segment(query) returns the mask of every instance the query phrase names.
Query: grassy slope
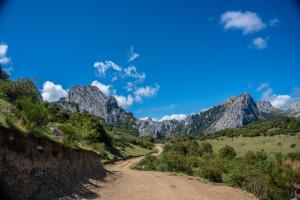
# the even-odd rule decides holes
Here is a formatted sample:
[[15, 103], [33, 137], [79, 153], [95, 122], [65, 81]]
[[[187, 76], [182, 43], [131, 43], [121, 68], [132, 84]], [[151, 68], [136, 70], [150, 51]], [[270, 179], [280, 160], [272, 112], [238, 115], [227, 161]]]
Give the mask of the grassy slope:
[[[235, 137], [221, 137], [213, 139], [207, 139], [206, 142], [208, 142], [212, 144], [214, 152], [217, 152], [218, 150], [226, 145], [229, 145], [233, 147], [239, 155], [246, 153], [247, 151], [251, 151], [255, 152], [263, 150], [268, 153], [272, 152], [274, 153], [278, 152], [285, 153], [295, 152], [300, 151], [300, 134], [298, 134], [294, 136], [288, 135], [263, 136], [251, 137], [241, 137], [243, 136]], [[292, 148], [291, 149], [290, 145], [295, 143], [296, 147]]]
[[[122, 148], [116, 145], [115, 147], [121, 152], [122, 157], [127, 158], [125, 157], [139, 156], [147, 154], [151, 152], [152, 150], [145, 148], [142, 147], [134, 144], [134, 142], [137, 138], [137, 137], [124, 132], [110, 132], [111, 135], [114, 139], [115, 137], [120, 140], [124, 147]], [[2, 99], [0, 99], [0, 126], [3, 126], [8, 128], [9, 126], [6, 122], [6, 118], [9, 114], [13, 112], [14, 106]], [[40, 128], [39, 133], [40, 133], [39, 137], [43, 137], [58, 143], [63, 144], [63, 138], [52, 135], [50, 129], [47, 125], [46, 127]], [[78, 148], [82, 149], [91, 150], [97, 153], [100, 153], [97, 148], [93, 148], [93, 147], [84, 143], [78, 142], [80, 143], [76, 143], [76, 146], [70, 146], [70, 145], [67, 147], [74, 148]], [[25, 134], [27, 133], [26, 129], [22, 124], [22, 123], [18, 121], [14, 121], [14, 126], [20, 130]], [[121, 158], [117, 156], [108, 151], [106, 151], [106, 152], [108, 156], [108, 160], [110, 160], [116, 157]]]

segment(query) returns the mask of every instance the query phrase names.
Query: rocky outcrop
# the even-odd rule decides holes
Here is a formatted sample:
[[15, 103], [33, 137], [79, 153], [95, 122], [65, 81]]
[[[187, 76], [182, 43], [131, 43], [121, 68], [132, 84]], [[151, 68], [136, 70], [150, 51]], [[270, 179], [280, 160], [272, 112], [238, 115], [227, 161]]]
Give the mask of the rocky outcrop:
[[283, 111], [277, 108], [276, 108], [273, 106], [272, 105], [269, 101], [260, 101], [256, 103], [257, 105], [257, 107], [260, 112], [267, 113], [274, 113], [283, 112]]
[[64, 107], [72, 112], [83, 112], [85, 111], [91, 114], [102, 118], [109, 124], [119, 123], [125, 119], [127, 112], [123, 108], [119, 107], [115, 97], [111, 96], [107, 96], [102, 93], [97, 87], [88, 85], [90, 86], [76, 86], [72, 88], [68, 91], [68, 96], [64, 98], [60, 99], [58, 103]]
[[245, 93], [236, 97], [230, 97], [227, 101], [222, 104], [216, 106], [200, 113], [191, 115], [186, 118], [184, 126], [187, 134], [192, 135], [205, 133], [203, 134], [209, 134], [214, 132], [220, 130], [228, 128], [234, 128], [249, 124], [250, 123], [259, 119], [260, 113], [252, 97], [247, 93]]
[[292, 116], [299, 117], [300, 117], [300, 100], [296, 101], [292, 104], [292, 105], [290, 110], [289, 110]]
[[224, 112], [218, 120], [214, 122], [211, 126], [204, 131], [206, 133], [211, 133], [220, 130], [228, 128], [234, 128], [249, 124], [250, 123], [257, 120], [259, 117], [259, 111], [254, 100], [253, 99], [248, 93], [245, 93], [237, 97], [233, 97], [224, 103], [224, 108], [225, 106]]
[[156, 138], [161, 138], [162, 136], [161, 129], [162, 131], [162, 124], [160, 122], [152, 120], [151, 118], [147, 118], [149, 119], [141, 120], [136, 120], [135, 125], [136, 128], [138, 129], [140, 137], [141, 136], [148, 136]]
[[54, 142], [44, 139], [31, 136], [25, 136], [13, 130], [0, 127], [0, 191], [4, 199], [54, 199], [66, 195], [71, 195], [76, 187], [88, 181], [89, 178], [98, 179], [102, 179], [105, 175], [105, 171], [97, 154], [93, 152], [74, 149], [65, 148]]
[[156, 138], [163, 138], [167, 136], [175, 136], [181, 131], [183, 124], [183, 122], [175, 120], [165, 120], [160, 122], [152, 120], [151, 118], [147, 118], [149, 119], [141, 120], [136, 120], [135, 125], [136, 128], [138, 129], [140, 137], [141, 136], [150, 136]]

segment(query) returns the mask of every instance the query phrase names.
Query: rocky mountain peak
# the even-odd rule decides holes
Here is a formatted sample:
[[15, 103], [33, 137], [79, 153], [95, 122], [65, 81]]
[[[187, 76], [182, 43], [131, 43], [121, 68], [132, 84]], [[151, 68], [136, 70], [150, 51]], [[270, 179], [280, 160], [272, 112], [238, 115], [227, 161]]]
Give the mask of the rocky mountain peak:
[[103, 118], [107, 123], [111, 124], [117, 122], [121, 122], [125, 118], [126, 112], [123, 108], [119, 107], [116, 99], [112, 96], [107, 96], [102, 93], [98, 88], [94, 86], [89, 85], [87, 86], [76, 86], [70, 89], [66, 98], [62, 98], [59, 102], [61, 105], [73, 112], [75, 112], [74, 106], [77, 106], [80, 113], [85, 111], [93, 115]]
[[214, 122], [212, 124], [209, 128], [204, 131], [208, 133], [216, 131], [227, 128], [234, 128], [242, 126], [257, 120], [259, 116], [259, 111], [254, 100], [253, 99], [248, 93], [244, 93], [239, 96], [230, 99], [230, 102], [225, 103], [223, 106], [224, 106], [224, 110], [220, 118]]

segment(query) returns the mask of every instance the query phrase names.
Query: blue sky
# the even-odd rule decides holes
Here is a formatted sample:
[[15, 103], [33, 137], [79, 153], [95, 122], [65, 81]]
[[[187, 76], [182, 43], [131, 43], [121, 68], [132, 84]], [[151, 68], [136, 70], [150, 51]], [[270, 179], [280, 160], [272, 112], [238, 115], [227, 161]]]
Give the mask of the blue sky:
[[[108, 94], [116, 96], [119, 103], [138, 117], [150, 116], [159, 119], [166, 115], [194, 113], [222, 102], [229, 97], [247, 91], [257, 100], [263, 99], [271, 101], [276, 107], [285, 108], [299, 97], [300, 78], [300, 8], [296, 1], [292, 0], [283, 1], [279, 0], [266, 1], [256, 0], [228, 0], [224, 1], [216, 0], [205, 1], [191, 0], [164, 1], [112, 0], [107, 1], [51, 0], [37, 1], [7, 0], [0, 9], [0, 61], [11, 74], [12, 80], [24, 77], [32, 78], [37, 84], [46, 100], [52, 101], [66, 94], [66, 90], [75, 85], [87, 85], [92, 83]], [[174, 115], [175, 118], [185, 117]]]

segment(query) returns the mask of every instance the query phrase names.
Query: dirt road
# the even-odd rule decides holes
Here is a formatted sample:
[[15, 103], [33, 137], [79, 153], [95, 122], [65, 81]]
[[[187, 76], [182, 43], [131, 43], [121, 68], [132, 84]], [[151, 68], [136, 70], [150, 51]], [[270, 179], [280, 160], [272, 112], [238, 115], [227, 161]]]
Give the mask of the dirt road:
[[[109, 181], [107, 181], [99, 191], [100, 199], [107, 200], [214, 200], [218, 199], [225, 200], [253, 200], [257, 198], [241, 190], [225, 186], [218, 186], [202, 183], [194, 177], [183, 175], [171, 175], [170, 173], [166, 173], [149, 171], [136, 171], [129, 168], [143, 158], [134, 158], [128, 160], [119, 162], [111, 165], [107, 165], [106, 169], [114, 174]], [[158, 151], [157, 155], [162, 152], [162, 146], [157, 146]]]

